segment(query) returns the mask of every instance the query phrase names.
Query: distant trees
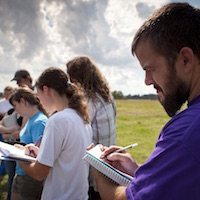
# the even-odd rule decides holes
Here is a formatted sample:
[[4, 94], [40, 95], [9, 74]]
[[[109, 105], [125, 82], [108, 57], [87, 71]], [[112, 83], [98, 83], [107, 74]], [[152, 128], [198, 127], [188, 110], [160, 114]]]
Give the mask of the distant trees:
[[128, 95], [124, 98], [129, 99], [146, 99], [157, 100], [158, 98], [158, 96], [154, 94], [148, 94], [144, 95], [140, 95], [142, 96], [138, 95]]
[[122, 91], [113, 91], [112, 94], [115, 99], [124, 99], [124, 95], [123, 95]]
[[[141, 95], [132, 95], [130, 94], [125, 96], [122, 91], [113, 91], [112, 94], [115, 99], [150, 99], [154, 100], [158, 99], [157, 95], [153, 94], [148, 94], [140, 96]], [[0, 92], [0, 99], [4, 97], [2, 92]]]
[[123, 95], [122, 91], [113, 91], [112, 93], [115, 99], [147, 99], [156, 100], [158, 99], [157, 95], [153, 94], [148, 94], [140, 96], [141, 95], [130, 95], [130, 94], [126, 96]]

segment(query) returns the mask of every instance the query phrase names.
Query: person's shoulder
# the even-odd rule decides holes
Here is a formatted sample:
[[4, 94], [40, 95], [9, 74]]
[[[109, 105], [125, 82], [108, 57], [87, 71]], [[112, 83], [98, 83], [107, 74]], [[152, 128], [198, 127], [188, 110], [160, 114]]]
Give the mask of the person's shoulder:
[[58, 119], [69, 116], [74, 113], [75, 113], [75, 110], [70, 108], [66, 108], [66, 109], [61, 110], [63, 111], [56, 112], [50, 116], [51, 121], [53, 119]]
[[55, 113], [49, 117], [47, 124], [48, 127], [52, 127], [50, 129], [53, 127], [57, 127], [57, 129], [61, 130], [66, 129], [67, 132], [67, 128], [68, 130], [70, 126], [71, 127], [73, 123], [72, 122], [74, 118], [72, 114], [66, 112], [68, 111], [64, 110], [62, 111], [60, 111]]
[[102, 96], [98, 93], [95, 93], [95, 98], [90, 100], [94, 105], [99, 106], [97, 105], [101, 106], [99, 105], [104, 104], [106, 103]]
[[39, 123], [43, 122], [46, 123], [48, 119], [46, 115], [44, 113], [40, 112], [38, 112], [34, 117], [32, 120], [33, 120], [33, 123]]
[[44, 118], [48, 118], [41, 110], [38, 114], [38, 116]]
[[7, 101], [4, 97], [3, 99], [0, 100], [0, 104], [2, 104]]

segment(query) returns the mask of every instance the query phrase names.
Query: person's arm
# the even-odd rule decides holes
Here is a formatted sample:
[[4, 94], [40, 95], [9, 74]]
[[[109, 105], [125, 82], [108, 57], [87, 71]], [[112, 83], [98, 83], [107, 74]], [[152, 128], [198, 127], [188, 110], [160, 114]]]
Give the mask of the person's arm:
[[10, 128], [6, 127], [2, 125], [0, 125], [0, 132], [3, 134], [8, 134], [16, 131], [20, 129], [20, 127], [18, 125]]
[[95, 169], [93, 167], [92, 169], [92, 173], [94, 177], [98, 187], [98, 190], [102, 199], [105, 200], [127, 200], [126, 194], [125, 189], [126, 191], [126, 187], [124, 186], [120, 186], [115, 183], [109, 179], [101, 173]]
[[2, 136], [4, 140], [13, 139], [19, 139], [19, 132], [21, 131], [18, 130], [16, 131], [15, 131], [11, 133], [2, 134]]
[[[37, 161], [32, 163], [31, 162], [27, 162], [19, 161], [18, 162], [20, 166], [26, 174], [39, 181], [41, 181], [46, 178], [46, 177], [48, 173], [51, 168], [52, 167], [47, 166], [42, 164]], [[39, 152], [39, 147], [32, 145], [34, 144], [29, 144], [25, 146], [19, 145], [20, 144], [15, 144], [16, 147], [20, 149], [25, 149], [25, 154], [33, 157], [37, 157], [37, 156]], [[34, 155], [36, 156], [33, 156]]]
[[37, 161], [34, 163], [30, 163], [19, 161], [18, 162], [20, 166], [26, 174], [39, 181], [41, 181], [45, 179], [48, 174], [48, 173], [51, 168], [52, 167], [47, 166], [42, 164]]
[[18, 131], [15, 131], [11, 133], [11, 137], [16, 139], [20, 139], [20, 130], [16, 130]]

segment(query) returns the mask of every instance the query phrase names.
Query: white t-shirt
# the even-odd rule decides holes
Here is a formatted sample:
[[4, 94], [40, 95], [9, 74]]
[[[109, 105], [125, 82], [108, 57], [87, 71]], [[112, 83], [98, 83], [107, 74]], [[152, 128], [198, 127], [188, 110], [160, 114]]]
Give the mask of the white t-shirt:
[[46, 125], [39, 153], [37, 158], [39, 163], [52, 167], [49, 172], [45, 181], [42, 197], [43, 200], [68, 200], [66, 199], [75, 200], [84, 200], [88, 199], [88, 177], [89, 167], [82, 159], [86, 152], [86, 148], [91, 144], [92, 140], [92, 130], [90, 125], [85, 125], [82, 119], [75, 110], [68, 108], [56, 113], [50, 117]]
[[0, 101], [0, 113], [5, 113], [12, 108], [14, 107], [10, 104], [10, 102], [4, 98], [1, 100]]

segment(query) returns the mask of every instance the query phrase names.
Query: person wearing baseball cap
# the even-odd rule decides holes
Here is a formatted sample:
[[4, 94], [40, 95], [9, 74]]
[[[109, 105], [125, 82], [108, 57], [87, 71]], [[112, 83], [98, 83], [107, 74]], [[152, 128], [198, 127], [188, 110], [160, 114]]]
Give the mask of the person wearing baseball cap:
[[15, 72], [15, 76], [14, 77], [11, 81], [16, 81], [18, 86], [22, 86], [26, 85], [32, 89], [34, 89], [32, 85], [32, 77], [31, 77], [29, 72], [27, 70], [21, 69], [23, 70], [18, 70]]

